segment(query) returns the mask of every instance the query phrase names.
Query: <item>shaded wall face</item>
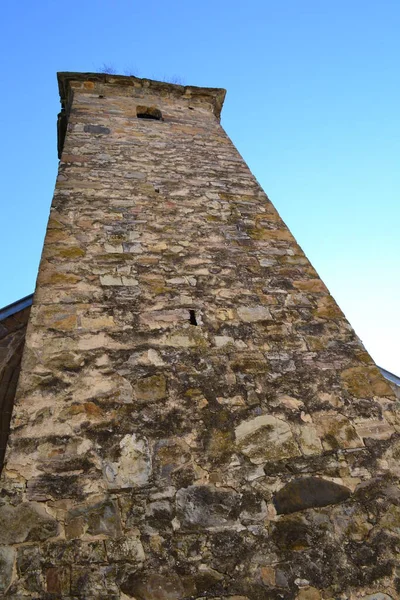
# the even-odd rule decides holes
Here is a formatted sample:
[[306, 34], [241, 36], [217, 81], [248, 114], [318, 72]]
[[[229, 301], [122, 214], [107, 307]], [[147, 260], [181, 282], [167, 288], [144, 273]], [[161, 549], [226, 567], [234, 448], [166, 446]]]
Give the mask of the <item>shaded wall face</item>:
[[[52, 594], [56, 597], [166, 599], [206, 597], [256, 599], [354, 598], [394, 589], [396, 530], [390, 526], [399, 518], [397, 417], [394, 396], [321, 281], [204, 101], [186, 97], [87, 81], [77, 84], [46, 238], [22, 373], [4, 484], [10, 503], [0, 514], [6, 524], [4, 588], [15, 594]], [[165, 120], [137, 119], [137, 105], [160, 109]]]
[[4, 457], [9, 431], [11, 417], [17, 385], [19, 375], [27, 324], [30, 312], [30, 306], [1, 321], [0, 322], [0, 473], [2, 469]]

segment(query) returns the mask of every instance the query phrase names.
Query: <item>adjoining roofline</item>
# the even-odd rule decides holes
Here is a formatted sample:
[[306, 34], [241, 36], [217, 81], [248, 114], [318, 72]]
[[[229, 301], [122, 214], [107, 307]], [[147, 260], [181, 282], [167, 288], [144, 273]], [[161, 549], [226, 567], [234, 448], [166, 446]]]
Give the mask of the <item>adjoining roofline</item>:
[[32, 305], [33, 301], [33, 294], [30, 294], [19, 300], [4, 307], [0, 311], [0, 321], [1, 321], [15, 314]]
[[400, 377], [392, 373], [381, 367], [378, 367], [385, 378], [398, 386], [400, 386]]

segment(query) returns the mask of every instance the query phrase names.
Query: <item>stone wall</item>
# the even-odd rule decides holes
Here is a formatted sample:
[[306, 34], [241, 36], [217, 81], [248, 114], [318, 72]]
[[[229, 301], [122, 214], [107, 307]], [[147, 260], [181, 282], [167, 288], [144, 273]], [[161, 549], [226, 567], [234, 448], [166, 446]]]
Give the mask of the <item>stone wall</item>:
[[400, 597], [396, 557], [399, 549], [400, 495], [398, 487], [399, 426], [396, 397], [218, 122], [224, 91], [189, 88], [116, 76], [67, 74], [59, 76], [64, 111], [60, 119], [63, 149], [26, 344], [3, 485], [0, 515], [2, 576], [0, 584], [6, 598], [31, 598], [171, 600], [202, 598], [246, 600], [393, 599]]

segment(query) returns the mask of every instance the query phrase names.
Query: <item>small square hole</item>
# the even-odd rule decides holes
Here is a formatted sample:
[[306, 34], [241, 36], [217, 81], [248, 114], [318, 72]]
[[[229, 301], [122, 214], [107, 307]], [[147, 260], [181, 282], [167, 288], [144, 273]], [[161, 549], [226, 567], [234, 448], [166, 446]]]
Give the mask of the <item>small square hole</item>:
[[137, 118], [146, 119], [159, 120], [163, 120], [161, 111], [155, 107], [137, 106], [136, 110], [137, 114]]

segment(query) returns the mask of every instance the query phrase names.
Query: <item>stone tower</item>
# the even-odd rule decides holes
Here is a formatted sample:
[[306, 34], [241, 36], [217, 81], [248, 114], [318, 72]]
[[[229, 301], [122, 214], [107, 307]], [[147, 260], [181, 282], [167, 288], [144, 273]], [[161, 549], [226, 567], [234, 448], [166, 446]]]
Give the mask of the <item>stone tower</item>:
[[179, 86], [142, 79], [96, 74], [60, 73], [62, 112], [59, 119], [60, 165], [27, 336], [5, 467], [0, 512], [0, 589], [5, 598], [179, 600], [204, 598], [238, 600], [396, 599], [400, 597], [396, 555], [400, 548], [399, 424], [395, 397], [306, 257], [219, 124], [224, 90]]

